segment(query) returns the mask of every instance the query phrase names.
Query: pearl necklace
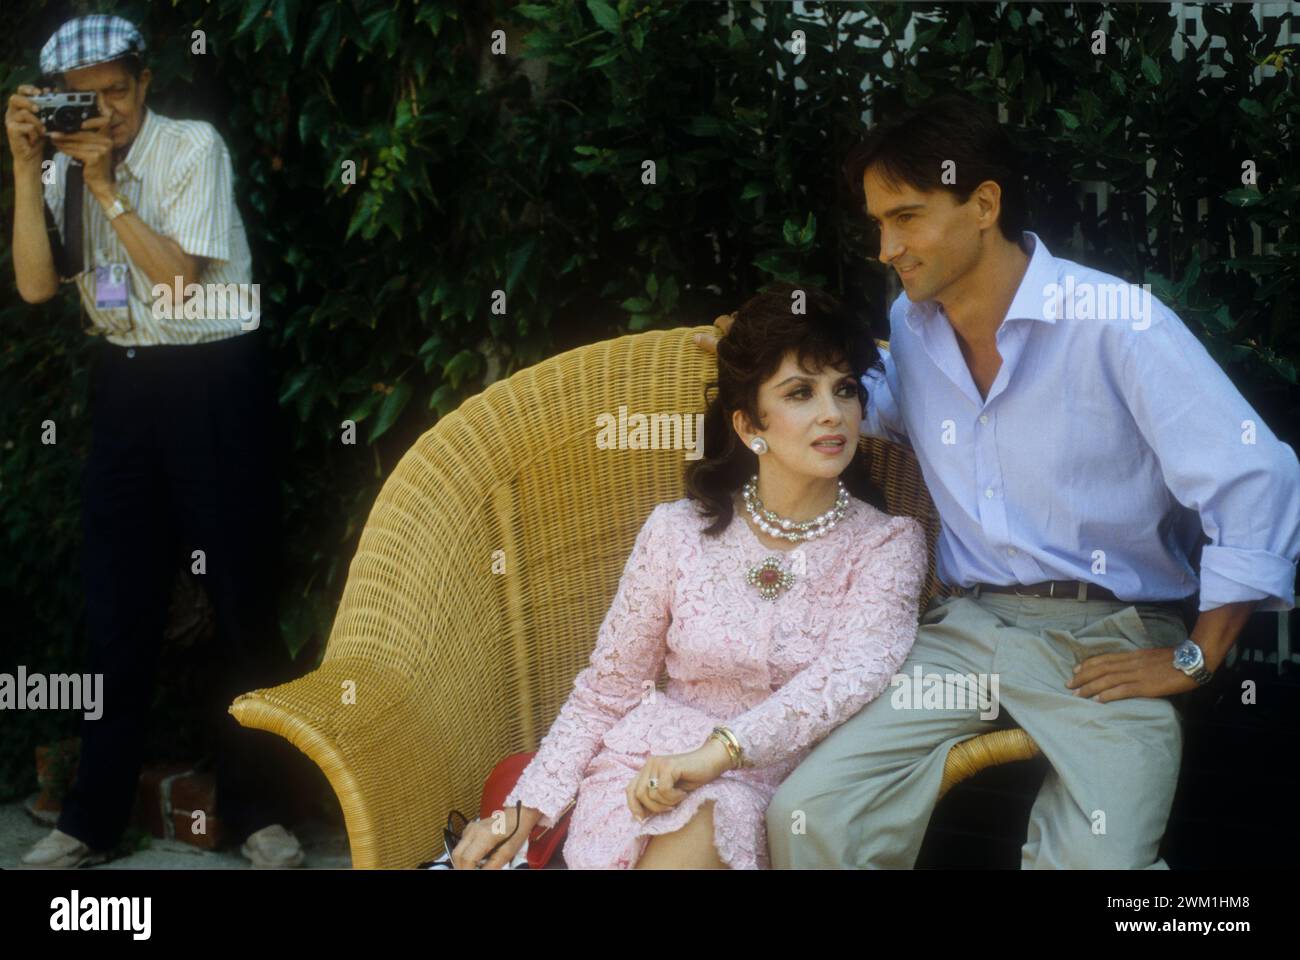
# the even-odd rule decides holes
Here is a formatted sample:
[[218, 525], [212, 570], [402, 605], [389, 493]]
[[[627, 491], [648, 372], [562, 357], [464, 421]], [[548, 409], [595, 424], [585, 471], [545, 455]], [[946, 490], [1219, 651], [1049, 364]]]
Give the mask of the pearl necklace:
[[757, 494], [757, 475], [753, 475], [743, 488], [742, 495], [746, 509], [756, 525], [767, 535], [796, 543], [802, 542], [825, 535], [837, 525], [843, 517], [848, 507], [849, 495], [842, 481], [837, 481], [838, 491], [835, 505], [825, 513], [809, 521], [796, 521], [781, 517], [764, 507]]

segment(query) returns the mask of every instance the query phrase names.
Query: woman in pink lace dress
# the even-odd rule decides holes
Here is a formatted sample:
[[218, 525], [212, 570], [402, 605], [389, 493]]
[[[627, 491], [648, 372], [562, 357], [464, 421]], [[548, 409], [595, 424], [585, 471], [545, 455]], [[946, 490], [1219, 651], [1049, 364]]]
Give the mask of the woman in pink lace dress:
[[[825, 293], [807, 287], [807, 314], [792, 313], [793, 287], [780, 285], [748, 301], [718, 346], [719, 392], [706, 412], [704, 456], [687, 466], [687, 498], [655, 506], [636, 539], [589, 663], [504, 806], [510, 832], [520, 802], [519, 828], [503, 845], [485, 821], [472, 824], [451, 856], [456, 866], [473, 868], [498, 843], [486, 868], [507, 864], [536, 824], [549, 825], [576, 799], [562, 856], [570, 868], [677, 866], [768, 867], [764, 811], [777, 787], [818, 741], [883, 691], [913, 645], [927, 560], [924, 530], [915, 519], [890, 516], [849, 490], [880, 502], [855, 455], [865, 400], [860, 378], [880, 359], [869, 331]], [[756, 473], [758, 501], [747, 510], [743, 488]], [[656, 680], [666, 666], [667, 689], [656, 690]]]

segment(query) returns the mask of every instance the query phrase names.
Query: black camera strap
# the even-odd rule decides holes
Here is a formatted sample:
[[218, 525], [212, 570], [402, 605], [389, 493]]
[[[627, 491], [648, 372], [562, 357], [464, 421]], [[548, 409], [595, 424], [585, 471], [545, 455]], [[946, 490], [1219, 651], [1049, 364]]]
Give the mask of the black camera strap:
[[82, 272], [84, 265], [83, 234], [83, 218], [84, 172], [81, 163], [70, 160], [67, 171], [64, 201], [64, 212], [65, 263], [68, 270], [67, 276], [74, 277]]

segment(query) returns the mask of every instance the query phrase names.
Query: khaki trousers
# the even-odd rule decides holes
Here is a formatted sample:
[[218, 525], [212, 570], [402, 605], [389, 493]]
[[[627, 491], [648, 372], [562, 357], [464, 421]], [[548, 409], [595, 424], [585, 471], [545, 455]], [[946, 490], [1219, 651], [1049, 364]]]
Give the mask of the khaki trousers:
[[[824, 739], [776, 791], [766, 815], [772, 865], [776, 868], [913, 868], [937, 798], [945, 759], [954, 743], [1017, 722], [1038, 744], [1052, 767], [1032, 807], [1021, 863], [1023, 868], [1168, 868], [1157, 854], [1174, 795], [1181, 757], [1183, 718], [1170, 699], [1132, 698], [1103, 703], [1074, 695], [1065, 685], [1076, 663], [1097, 654], [1176, 645], [1189, 636], [1181, 618], [1168, 608], [1114, 601], [1019, 597], [1003, 593], [934, 601], [923, 615], [914, 649], [888, 689]], [[974, 675], [982, 689], [960, 675]]]

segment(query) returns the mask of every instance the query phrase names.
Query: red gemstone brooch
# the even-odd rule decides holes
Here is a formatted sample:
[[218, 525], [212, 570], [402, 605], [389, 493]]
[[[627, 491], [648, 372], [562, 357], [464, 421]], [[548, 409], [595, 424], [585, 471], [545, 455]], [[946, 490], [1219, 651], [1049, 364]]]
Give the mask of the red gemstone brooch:
[[780, 591], [787, 589], [793, 584], [795, 578], [792, 573], [782, 570], [778, 558], [774, 556], [770, 556], [759, 564], [749, 569], [747, 578], [749, 583], [756, 587], [764, 600], [775, 600]]

